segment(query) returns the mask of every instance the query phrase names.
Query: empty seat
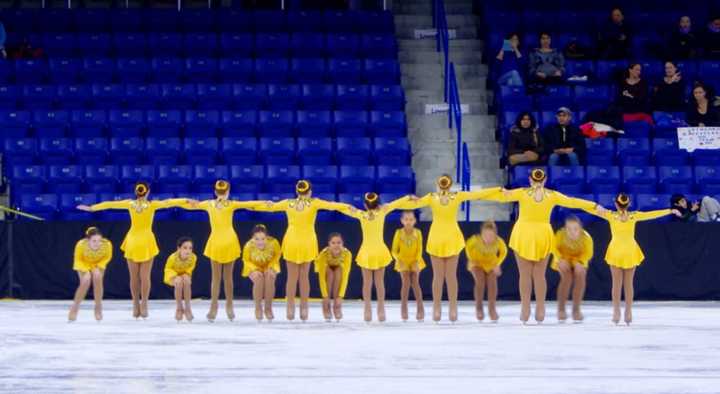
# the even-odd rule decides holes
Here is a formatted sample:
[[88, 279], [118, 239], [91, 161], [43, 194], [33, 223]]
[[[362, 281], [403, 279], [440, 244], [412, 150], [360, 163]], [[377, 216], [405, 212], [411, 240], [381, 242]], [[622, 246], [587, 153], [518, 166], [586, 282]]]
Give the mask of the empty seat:
[[112, 84], [92, 84], [92, 104], [94, 108], [101, 109], [114, 109], [121, 108], [125, 100], [125, 90], [122, 85]]
[[192, 179], [193, 173], [193, 168], [189, 165], [161, 165], [157, 167], [158, 179], [162, 180], [157, 186], [160, 192], [167, 193], [186, 194], [190, 192], [191, 183], [188, 181]]
[[368, 115], [366, 111], [352, 111], [348, 110], [346, 111], [334, 111], [333, 118], [334, 116], [334, 124], [337, 137], [363, 137], [367, 135], [367, 131]]
[[146, 152], [148, 159], [148, 161], [156, 165], [174, 165], [178, 163], [180, 150], [182, 146], [179, 138], [175, 137], [159, 137], [151, 136], [146, 139]]
[[212, 9], [184, 9], [180, 15], [180, 26], [182, 30], [188, 33], [201, 32], [211, 32], [215, 30], [217, 19], [216, 10]]
[[368, 106], [369, 94], [370, 88], [366, 85], [349, 85], [341, 84], [337, 86], [337, 103], [336, 108], [339, 110], [367, 110]]
[[319, 137], [321, 138], [298, 138], [298, 154], [301, 164], [306, 165], [327, 165], [331, 164], [332, 158], [332, 140], [329, 138]]
[[327, 34], [327, 52], [330, 57], [341, 58], [354, 58], [359, 54], [360, 44], [360, 36], [353, 34]]
[[69, 120], [69, 112], [60, 110], [56, 111], [52, 110], [37, 110], [33, 112], [33, 121], [36, 137], [61, 137], [66, 134], [66, 130]]
[[39, 141], [39, 153], [40, 157], [45, 164], [69, 164], [72, 158], [73, 152], [73, 144], [70, 139], [59, 137], [57, 138], [41, 138]]
[[98, 195], [95, 193], [84, 193], [80, 194], [76, 193], [64, 193], [59, 196], [59, 201], [60, 219], [66, 221], [87, 221], [93, 219], [93, 214], [88, 212], [84, 212], [75, 208], [79, 205], [92, 205], [98, 203]]
[[285, 33], [279, 33], [260, 33], [255, 36], [255, 51], [258, 57], [284, 57], [288, 54], [290, 46], [290, 36]]
[[578, 107], [588, 111], [607, 105], [610, 100], [610, 90], [608, 86], [604, 85], [579, 85], [575, 87], [575, 102]]
[[290, 11], [287, 15], [287, 25], [289, 30], [293, 32], [320, 32], [324, 31], [323, 18], [323, 12], [311, 10], [299, 10], [297, 11]]
[[553, 166], [549, 168], [549, 177], [551, 181], [552, 187], [564, 193], [571, 194], [576, 194], [583, 193], [585, 185], [585, 172], [582, 166]]
[[24, 87], [22, 95], [22, 99], [23, 107], [27, 109], [49, 109], [54, 107], [58, 94], [57, 87], [50, 85], [29, 85]]
[[216, 137], [218, 128], [220, 124], [220, 112], [213, 110], [190, 110], [185, 112], [185, 133], [186, 137]]
[[406, 134], [407, 125], [406, 124], [405, 113], [402, 111], [371, 111], [370, 116], [370, 131], [373, 136], [378, 137], [404, 137]]
[[46, 220], [52, 220], [57, 213], [58, 207], [58, 198], [56, 194], [22, 194], [20, 197], [19, 209], [22, 211], [37, 215]]
[[613, 139], [607, 138], [603, 138], [599, 139], [585, 139], [586, 145], [586, 160], [589, 165], [611, 165], [615, 164], [615, 143]]
[[345, 59], [331, 58], [328, 63], [328, 68], [330, 80], [334, 81], [336, 83], [358, 83], [362, 82], [362, 75], [363, 67], [360, 60], [352, 59]]
[[146, 55], [147, 47], [147, 40], [145, 34], [138, 32], [118, 32], [113, 35], [113, 41], [116, 55], [119, 57], [141, 57]]
[[71, 57], [75, 55], [76, 39], [75, 34], [67, 34], [60, 33], [56, 34], [45, 35], [42, 43], [44, 51], [51, 57]]
[[249, 192], [256, 193], [260, 191], [265, 177], [265, 172], [262, 165], [230, 165], [230, 177], [231, 189], [237, 192]]
[[78, 82], [80, 72], [83, 68], [83, 64], [81, 59], [67, 58], [53, 58], [49, 60], [49, 75], [50, 79], [53, 83], [70, 84]]
[[32, 117], [31, 113], [28, 111], [4, 110], [0, 110], [0, 138], [23, 138], [27, 136]]
[[92, 107], [92, 90], [91, 86], [85, 85], [59, 85], [57, 93], [57, 103], [62, 109], [84, 110]]
[[184, 152], [189, 162], [194, 163], [210, 165], [215, 164], [218, 155], [219, 147], [218, 139], [214, 137], [192, 137], [184, 139]]
[[704, 195], [720, 195], [720, 167], [714, 166], [695, 166], [694, 177], [695, 183], [698, 187], [698, 191]]
[[15, 78], [18, 83], [27, 84], [41, 84], [47, 76], [48, 72], [48, 65], [45, 60], [35, 59], [21, 59], [15, 61]]
[[409, 166], [388, 166], [380, 165], [378, 167], [377, 186], [380, 193], [413, 193], [415, 184], [414, 181], [414, 174], [412, 168]]
[[345, 193], [365, 193], [369, 190], [375, 190], [376, 170], [374, 166], [350, 166], [344, 165], [339, 167], [339, 191]]
[[215, 82], [218, 69], [218, 65], [217, 60], [210, 58], [188, 58], [186, 61], [186, 78], [188, 82], [201, 83], [208, 83]]
[[80, 52], [85, 55], [94, 56], [108, 56], [111, 54], [112, 46], [112, 39], [110, 34], [93, 32], [89, 34], [79, 34], [77, 37], [77, 46]]
[[196, 86], [193, 84], [163, 84], [161, 87], [161, 96], [163, 100], [162, 104], [164, 108], [173, 109], [189, 109], [195, 107], [197, 93], [196, 92]]
[[70, 115], [70, 135], [77, 137], [89, 138], [100, 137], [104, 135], [105, 129], [107, 122], [107, 113], [103, 110], [73, 110]]
[[184, 39], [183, 48], [186, 54], [192, 56], [204, 56], [211, 57], [216, 55], [219, 46], [218, 43], [218, 37], [214, 32], [210, 33], [200, 32], [194, 32], [189, 34], [184, 34]]
[[322, 33], [304, 32], [294, 32], [290, 39], [290, 47], [291, 55], [296, 58], [309, 57], [322, 57], [326, 55], [326, 46], [325, 37]]
[[120, 172], [118, 167], [114, 165], [87, 165], [85, 168], [85, 175], [86, 187], [89, 192], [98, 193], [115, 193], [117, 189], [118, 180], [120, 176]]
[[328, 110], [333, 108], [335, 103], [335, 95], [336, 97], [335, 85], [327, 84], [302, 84], [302, 108], [306, 110]]
[[324, 58], [293, 58], [291, 62], [291, 81], [297, 83], [321, 83], [326, 80], [327, 68], [326, 62]]
[[254, 52], [254, 39], [252, 34], [229, 32], [223, 32], [220, 36], [220, 51], [222, 56], [229, 57], [251, 57]]
[[331, 135], [332, 125], [331, 111], [311, 110], [297, 111], [297, 122], [298, 136], [303, 137], [315, 138], [322, 137], [328, 137]]
[[284, 110], [277, 110], [273, 111], [260, 111], [258, 125], [260, 128], [260, 135], [264, 137], [275, 138], [290, 137], [294, 135], [294, 126], [295, 122], [294, 117], [294, 111]]
[[649, 211], [654, 210], [667, 209], [670, 205], [670, 199], [671, 195], [667, 194], [639, 194], [635, 196], [635, 208], [640, 211]]
[[149, 165], [122, 165], [120, 169], [120, 186], [122, 191], [128, 193], [133, 192], [137, 182], [145, 182], [152, 183], [156, 178], [156, 170], [155, 166]]
[[181, 59], [173, 57], [167, 57], [163, 58], [153, 58], [151, 63], [152, 73], [152, 80], [159, 83], [175, 83], [181, 80], [184, 74], [184, 64]]
[[[12, 85], [0, 85], [0, 108], [3, 110], [15, 110], [18, 105], [18, 99], [21, 95], [22, 90], [18, 86]], [[2, 64], [0, 68], [3, 68]]]
[[153, 52], [155, 56], [163, 56], [172, 57], [181, 56], [183, 53], [183, 38], [181, 34], [167, 32], [169, 33], [152, 33], [148, 34], [148, 46]]
[[182, 125], [182, 119], [183, 115], [181, 111], [175, 110], [151, 110], [146, 112], [147, 122], [147, 135], [150, 137], [179, 137]]
[[371, 109], [383, 111], [400, 111], [404, 110], [405, 101], [405, 97], [403, 89], [401, 85], [394, 84], [390, 85], [371, 85], [370, 90], [370, 101]]
[[289, 64], [287, 59], [283, 58], [257, 58], [255, 61], [254, 73], [255, 71], [255, 80], [260, 83], [284, 83], [288, 81]]
[[400, 83], [400, 66], [398, 61], [393, 59], [366, 59], [364, 65], [364, 77], [368, 84], [395, 84]]
[[42, 192], [47, 181], [47, 169], [45, 166], [16, 164], [12, 168], [13, 195], [21, 195], [27, 193], [40, 193]]
[[242, 165], [252, 165], [256, 163], [258, 147], [257, 140], [253, 137], [224, 137], [222, 140], [222, 156], [227, 164]]
[[648, 165], [650, 162], [650, 144], [648, 138], [620, 138], [617, 142], [618, 157], [622, 165], [632, 165], [636, 166], [641, 165]]
[[361, 55], [366, 58], [377, 58], [382, 59], [397, 58], [398, 48], [394, 35], [390, 34], [367, 34], [362, 36], [361, 47]]
[[229, 180], [230, 178], [229, 166], [225, 165], [212, 165], [210, 166], [199, 164], [194, 165], [193, 180], [193, 191], [197, 193], [209, 193], [213, 191], [215, 182], [220, 179]]
[[689, 155], [687, 151], [679, 149], [677, 139], [675, 138], [657, 138], [653, 140], [652, 149], [655, 163], [658, 165], [686, 165], [689, 159]]
[[56, 193], [79, 193], [81, 189], [81, 184], [84, 174], [84, 168], [77, 165], [50, 165], [48, 171], [48, 181], [49, 191]]
[[302, 95], [300, 85], [290, 84], [270, 84], [268, 87], [268, 104], [270, 110], [295, 110], [298, 106]]
[[197, 104], [199, 109], [230, 109], [234, 106], [232, 89], [232, 85], [228, 84], [197, 84]]
[[266, 85], [262, 84], [235, 84], [233, 87], [233, 96], [236, 109], [241, 110], [258, 110], [263, 107], [267, 99], [268, 94]]
[[372, 160], [371, 153], [373, 150], [372, 141], [370, 138], [360, 137], [344, 137], [336, 139], [337, 145], [336, 155], [338, 164], [345, 166], [366, 166], [370, 164]]
[[397, 137], [393, 138], [374, 138], [376, 161], [379, 165], [398, 165], [402, 166], [410, 164], [410, 146], [408, 140], [404, 137]]
[[657, 170], [658, 174], [658, 184], [661, 192], [671, 194], [677, 193], [684, 194], [688, 194], [692, 193], [694, 184], [694, 179], [692, 167], [686, 166], [659, 166]]
[[112, 162], [116, 164], [137, 164], [141, 162], [143, 157], [144, 147], [143, 140], [139, 137], [114, 137], [110, 139], [110, 154]]
[[295, 140], [292, 138], [260, 138], [259, 148], [260, 158], [261, 162], [265, 164], [288, 165], [295, 163]]
[[144, 83], [148, 81], [150, 74], [150, 63], [144, 58], [122, 58], [117, 60], [117, 74], [118, 80], [124, 83]]
[[94, 164], [99, 165], [105, 163], [108, 154], [109, 146], [108, 140], [103, 137], [90, 137], [88, 138], [79, 138], [75, 139], [75, 152], [77, 156], [82, 164]]
[[116, 63], [113, 59], [107, 58], [84, 58], [81, 79], [86, 82], [101, 83], [112, 83], [115, 75]]
[[222, 116], [221, 123], [222, 135], [226, 137], [254, 137], [257, 120], [257, 112], [253, 110], [245, 110], [243, 111], [223, 111], [221, 115]]
[[276, 193], [280, 192], [289, 193], [294, 191], [297, 180], [301, 178], [300, 166], [290, 165], [269, 165], [267, 168], [267, 172], [264, 185], [264, 190], [267, 192]]
[[145, 112], [138, 110], [110, 110], [108, 116], [108, 121], [110, 132], [113, 137], [137, 137], [141, 135], [145, 127]]
[[252, 59], [236, 58], [228, 59], [224, 58], [219, 61], [219, 71], [218, 75], [220, 80], [226, 82], [232, 82], [236, 83], [241, 82], [249, 82], [252, 80], [254, 73], [254, 64]]
[[304, 165], [302, 168], [302, 177], [310, 181], [313, 187], [313, 192], [324, 193], [333, 193], [333, 201], [337, 186], [338, 176], [338, 169], [336, 166], [322, 165]]
[[630, 193], [646, 193], [648, 194], [655, 193], [657, 188], [657, 172], [655, 167], [641, 166], [625, 166], [623, 169], [623, 186], [626, 191]]
[[161, 101], [161, 93], [160, 86], [156, 84], [127, 84], [125, 92], [126, 106], [130, 109], [154, 109], [159, 107], [158, 103]]

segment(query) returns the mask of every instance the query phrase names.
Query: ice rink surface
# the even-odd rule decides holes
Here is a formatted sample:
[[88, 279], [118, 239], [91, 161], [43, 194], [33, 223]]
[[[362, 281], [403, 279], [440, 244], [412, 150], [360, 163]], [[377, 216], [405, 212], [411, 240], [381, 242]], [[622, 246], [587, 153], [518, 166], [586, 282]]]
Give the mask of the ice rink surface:
[[[257, 324], [248, 301], [236, 302], [236, 322], [227, 321], [222, 307], [216, 324], [205, 321], [208, 301], [194, 301], [195, 322], [178, 324], [174, 320], [174, 304], [169, 301], [152, 301], [148, 321], [132, 319], [129, 301], [105, 301], [104, 322], [94, 322], [91, 301], [84, 303], [77, 323], [66, 323], [68, 302], [0, 301], [0, 392], [35, 393], [148, 393], [163, 392], [182, 393], [484, 393], [720, 393], [720, 304], [708, 302], [639, 302], [634, 309], [635, 323], [629, 327], [610, 324], [610, 303], [588, 303], [584, 309], [586, 320], [583, 324], [557, 323], [554, 302], [548, 305], [548, 317], [543, 325], [522, 325], [518, 320], [519, 304], [501, 301], [499, 324], [476, 322], [472, 303], [462, 303], [459, 323], [400, 322], [398, 303], [388, 304], [388, 322], [366, 325], [361, 319], [361, 303], [346, 301], [342, 323], [322, 322], [319, 303], [313, 303], [309, 323], [280, 320]], [[284, 302], [275, 302], [275, 317], [284, 317]]]

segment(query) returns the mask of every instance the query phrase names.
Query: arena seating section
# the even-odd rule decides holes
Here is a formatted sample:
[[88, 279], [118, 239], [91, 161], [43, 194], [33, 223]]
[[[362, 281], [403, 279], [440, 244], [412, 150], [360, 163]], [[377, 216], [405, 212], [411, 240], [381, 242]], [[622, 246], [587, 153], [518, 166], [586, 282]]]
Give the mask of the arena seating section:
[[[625, 19], [633, 28], [631, 59], [621, 60], [566, 60], [566, 76], [587, 75], [589, 80], [550, 86], [541, 94], [527, 94], [524, 87], [491, 86], [495, 91], [494, 109], [498, 120], [498, 136], [506, 148], [509, 130], [520, 112], [527, 111], [533, 113], [540, 129], [555, 122], [555, 112], [561, 105], [573, 109], [575, 123], [579, 124], [589, 111], [607, 107], [616, 95], [614, 78], [630, 61], [642, 64], [642, 76], [651, 86], [663, 78], [663, 58], [658, 54], [668, 32], [675, 28], [681, 15], [690, 15], [695, 31], [705, 28], [709, 16], [717, 14], [710, 3], [705, 1], [680, 2], [671, 0], [610, 3], [583, 2], [556, 0], [539, 2], [486, 0], [479, 4], [486, 29], [483, 33], [487, 43], [484, 55], [491, 67], [489, 82], [493, 84], [497, 75], [492, 63], [506, 35], [512, 32], [520, 33], [522, 54], [539, 46], [539, 32], [550, 32], [553, 47], [561, 50], [574, 39], [591, 49], [596, 45], [597, 26], [607, 20], [613, 4], [623, 4]], [[692, 199], [720, 195], [720, 154], [716, 151], [697, 151], [692, 154], [679, 150], [675, 124], [657, 123], [654, 128], [645, 122], [625, 122], [625, 136], [615, 139], [587, 139], [587, 161], [585, 166], [548, 168], [550, 186], [568, 194], [598, 201], [606, 207], [613, 207], [613, 199], [620, 190], [634, 195], [634, 208], [643, 210], [668, 208], [671, 194], [682, 193]], [[686, 82], [687, 97], [691, 96], [692, 81], [700, 81], [720, 89], [720, 61], [696, 59], [675, 61]], [[510, 167], [509, 182], [511, 186], [527, 185], [528, 166]], [[674, 119], [684, 120], [685, 113], [672, 113]], [[559, 209], [555, 218], [560, 218], [567, 211]], [[586, 220], [594, 220], [588, 215], [581, 215]]]
[[[47, 59], [0, 63], [0, 133], [4, 156], [4, 167], [14, 206], [50, 219], [88, 219], [94, 216], [74, 210], [76, 204], [130, 198], [134, 182], [148, 179], [153, 185], [153, 198], [185, 196], [201, 199], [210, 198], [216, 178], [230, 179], [234, 198], [276, 200], [293, 196], [295, 182], [300, 178], [312, 180], [316, 197], [361, 204], [362, 193], [376, 189], [387, 199], [415, 191], [414, 175], [410, 165], [410, 153], [392, 14], [382, 11], [348, 11], [304, 12], [217, 10], [169, 11], [163, 10], [12, 10], [1, 13], [11, 42], [27, 35], [33, 44], [43, 48]], [[158, 217], [206, 220], [205, 213], [165, 210]], [[126, 213], [108, 211], [94, 215], [101, 219], [126, 218]], [[259, 219], [264, 215], [239, 211], [238, 218]], [[340, 219], [335, 213], [322, 213], [320, 220]]]

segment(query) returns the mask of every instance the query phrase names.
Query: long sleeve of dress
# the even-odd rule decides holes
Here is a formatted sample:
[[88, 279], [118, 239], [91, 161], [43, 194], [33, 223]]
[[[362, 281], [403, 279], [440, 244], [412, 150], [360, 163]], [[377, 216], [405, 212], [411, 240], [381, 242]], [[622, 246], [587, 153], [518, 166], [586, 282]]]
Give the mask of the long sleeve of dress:
[[152, 206], [156, 209], [163, 209], [177, 207], [181, 207], [185, 204], [187, 204], [188, 200], [184, 198], [176, 198], [178, 199], [155, 200], [150, 201], [151, 206]]
[[594, 251], [594, 242], [592, 238], [592, 237], [588, 234], [587, 233], [584, 239], [584, 246], [582, 255], [580, 257], [580, 261], [584, 262], [582, 263], [587, 263], [592, 259]]
[[349, 252], [345, 254], [342, 263], [343, 274], [339, 292], [339, 297], [344, 299], [346, 291], [348, 285], [350, 272], [352, 267], [352, 253]]
[[635, 212], [634, 215], [637, 221], [643, 221], [650, 220], [662, 217], [671, 214], [671, 209], [664, 209], [662, 210], [658, 210], [642, 212]]
[[569, 208], [579, 209], [586, 210], [586, 211], [591, 209], [594, 210], [597, 205], [595, 202], [566, 196], [563, 194], [558, 192], [554, 192], [554, 198], [557, 205]]
[[250, 210], [264, 212], [283, 212], [287, 210], [289, 206], [289, 200], [282, 200], [275, 203], [268, 205], [265, 203], [256, 206], [245, 208]]
[[404, 196], [384, 205], [384, 208], [385, 212], [390, 212], [397, 209], [402, 209], [402, 207], [407, 206], [407, 203], [411, 201], [409, 196]]
[[507, 256], [508, 252], [508, 248], [507, 245], [504, 240], [503, 240], [498, 237], [498, 254], [497, 259], [496, 266], [500, 266], [505, 260]]
[[400, 260], [399, 259], [400, 247], [400, 231], [402, 231], [403, 230], [399, 230], [394, 233], [391, 250], [391, 254], [396, 261]]
[[205, 210], [210, 206], [211, 200], [200, 201], [196, 206], [193, 206], [187, 199], [185, 202], [178, 206], [179, 208], [187, 210]]
[[492, 187], [490, 188], [485, 188], [480, 190], [459, 192], [458, 196], [461, 201], [475, 200], [479, 200], [488, 198], [492, 196], [496, 196], [502, 189], [501, 187]]
[[526, 189], [520, 188], [505, 190], [501, 188], [493, 189], [489, 195], [484, 196], [484, 199], [492, 201], [501, 202], [514, 202], [518, 201], [521, 197], [522, 193], [524, 193]]
[[348, 204], [330, 201], [319, 199], [314, 199], [312, 203], [316, 204], [317, 209], [339, 211], [345, 208]]
[[266, 202], [262, 201], [231, 201], [229, 206], [233, 209], [247, 209], [251, 210], [256, 207], [259, 206], [266, 204]]
[[108, 201], [95, 204], [90, 207], [92, 211], [95, 211], [111, 209], [129, 209], [130, 200], [121, 200], [119, 201]]

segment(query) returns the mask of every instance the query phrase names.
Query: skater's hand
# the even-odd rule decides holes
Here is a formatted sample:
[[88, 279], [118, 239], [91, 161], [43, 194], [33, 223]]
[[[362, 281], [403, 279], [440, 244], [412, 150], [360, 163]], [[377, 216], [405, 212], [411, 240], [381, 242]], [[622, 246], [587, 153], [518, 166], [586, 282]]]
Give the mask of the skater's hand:
[[92, 208], [91, 207], [87, 205], [82, 204], [75, 207], [79, 210], [87, 212], [93, 212]]
[[199, 203], [199, 201], [194, 199], [187, 199], [186, 201], [192, 208], [196, 208]]
[[274, 202], [270, 200], [266, 201], [265, 202], [266, 207], [268, 207], [268, 208], [273, 206], [274, 204]]
[[501, 189], [501, 190], [505, 197], [507, 197], [507, 198], [511, 197], [512, 193], [508, 190], [504, 188]]
[[502, 268], [501, 270], [500, 266], [497, 266], [493, 268], [493, 273], [498, 277], [500, 277], [502, 274]]
[[675, 209], [673, 209], [672, 208], [671, 213], [674, 215], [678, 217], [682, 217], [682, 215], [679, 210]]
[[602, 206], [598, 204], [596, 207], [596, 213], [601, 216], [603, 216], [607, 214], [608, 212], [608, 210]]
[[415, 202], [419, 201], [421, 199], [418, 196], [413, 194], [408, 196], [410, 201]]

